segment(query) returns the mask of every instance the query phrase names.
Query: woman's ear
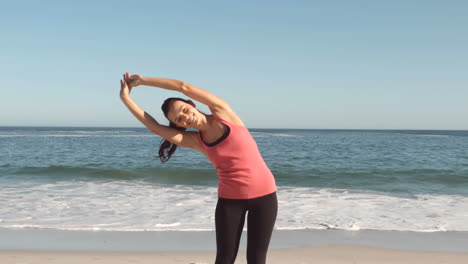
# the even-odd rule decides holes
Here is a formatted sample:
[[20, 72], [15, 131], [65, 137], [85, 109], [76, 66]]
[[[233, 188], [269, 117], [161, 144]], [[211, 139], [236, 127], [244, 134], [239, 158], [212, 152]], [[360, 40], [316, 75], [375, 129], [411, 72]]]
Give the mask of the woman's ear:
[[188, 100], [188, 103], [194, 107], [196, 107], [195, 103], [191, 100]]

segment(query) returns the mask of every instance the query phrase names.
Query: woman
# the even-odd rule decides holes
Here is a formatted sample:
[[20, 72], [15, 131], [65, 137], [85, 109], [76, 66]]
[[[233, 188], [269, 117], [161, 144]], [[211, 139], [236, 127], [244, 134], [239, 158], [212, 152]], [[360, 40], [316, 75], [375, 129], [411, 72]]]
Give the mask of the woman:
[[[216, 263], [234, 263], [238, 251], [239, 243], [243, 228], [246, 212], [248, 212], [247, 221], [247, 260], [249, 264], [256, 263], [265, 263], [268, 247], [277, 213], [276, 187], [274, 178], [264, 161], [259, 152], [256, 143], [243, 123], [226, 102], [213, 94], [192, 85], [178, 80], [147, 77], [126, 73], [121, 81], [120, 97], [131, 113], [151, 131], [165, 139], [160, 146], [160, 157], [163, 162], [167, 161], [178, 146], [195, 149], [208, 157], [218, 171], [218, 200], [215, 213], [215, 218], [217, 249]], [[141, 109], [129, 96], [132, 88], [141, 85], [147, 85], [180, 92], [189, 97], [208, 106], [212, 114], [208, 115], [199, 112], [192, 101], [179, 98], [167, 98], [162, 107], [164, 114], [170, 122], [169, 126], [161, 125], [152, 117]], [[193, 128], [199, 131], [185, 131], [186, 128]]]

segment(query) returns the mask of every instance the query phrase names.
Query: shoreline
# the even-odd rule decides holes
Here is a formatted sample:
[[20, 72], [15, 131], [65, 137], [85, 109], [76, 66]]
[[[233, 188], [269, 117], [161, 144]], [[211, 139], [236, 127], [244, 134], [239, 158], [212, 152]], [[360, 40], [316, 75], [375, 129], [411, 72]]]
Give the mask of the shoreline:
[[[0, 228], [0, 263], [25, 264], [79, 264], [83, 263], [98, 264], [127, 264], [131, 263], [148, 264], [158, 263], [171, 264], [203, 264], [214, 263], [216, 256], [215, 231], [77, 231], [50, 229], [16, 229]], [[267, 264], [311, 264], [315, 263], [330, 264], [398, 264], [402, 263], [423, 264], [437, 264], [444, 263], [457, 264], [468, 263], [468, 232], [452, 232], [448, 231], [434, 232], [385, 231], [361, 230], [357, 231], [335, 230], [274, 230], [267, 259]], [[246, 264], [246, 232], [244, 231], [235, 264]]]
[[[60, 230], [52, 229], [18, 229], [0, 228], [0, 251], [68, 251], [91, 252], [215, 252], [216, 246], [215, 231], [81, 231]], [[299, 248], [333, 246], [348, 246], [371, 247], [394, 250], [425, 252], [468, 253], [468, 232], [443, 231], [439, 232], [380, 231], [368, 230], [351, 231], [343, 230], [274, 230], [270, 244], [270, 250], [275, 250]], [[239, 251], [246, 250], [246, 232], [243, 231]]]

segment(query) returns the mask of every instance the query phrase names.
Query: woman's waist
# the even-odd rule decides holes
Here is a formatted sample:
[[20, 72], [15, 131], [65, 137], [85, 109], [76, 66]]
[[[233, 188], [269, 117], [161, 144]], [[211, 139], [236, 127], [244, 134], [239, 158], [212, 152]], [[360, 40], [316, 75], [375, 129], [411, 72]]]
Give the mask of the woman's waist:
[[253, 182], [249, 181], [245, 182], [232, 180], [220, 180], [218, 187], [218, 196], [221, 197], [235, 199], [248, 199], [257, 197], [271, 193], [276, 191], [277, 189], [274, 178], [272, 177], [262, 180]]
[[218, 176], [222, 181], [223, 179], [230, 180], [254, 179], [269, 177], [273, 177], [273, 175], [269, 168], [265, 164], [257, 166], [251, 167], [238, 167], [234, 166], [220, 167], [216, 167]]
[[270, 170], [267, 168], [263, 170], [253, 171], [248, 171], [226, 172], [218, 171], [218, 178], [219, 186], [226, 186], [226, 188], [244, 188], [242, 187], [251, 188], [261, 188], [262, 185], [275, 185], [275, 180], [273, 175]]

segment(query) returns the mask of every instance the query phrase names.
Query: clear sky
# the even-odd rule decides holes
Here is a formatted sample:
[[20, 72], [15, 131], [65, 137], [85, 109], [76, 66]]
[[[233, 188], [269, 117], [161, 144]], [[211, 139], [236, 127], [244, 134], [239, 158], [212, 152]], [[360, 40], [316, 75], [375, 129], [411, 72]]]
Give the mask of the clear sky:
[[[371, 1], [285, 1], [205, 1], [201, 0], [141, 1], [3, 1], [0, 10], [0, 67], [2, 79], [0, 111], [0, 126], [116, 126], [143, 127], [119, 100], [119, 81], [125, 71], [156, 77], [180, 79], [212, 92], [226, 100], [249, 128], [435, 129], [468, 129], [468, 1]], [[159, 108], [166, 97], [179, 95], [159, 88], [141, 86], [133, 89], [132, 98], [144, 109], [163, 123], [167, 124]]]

